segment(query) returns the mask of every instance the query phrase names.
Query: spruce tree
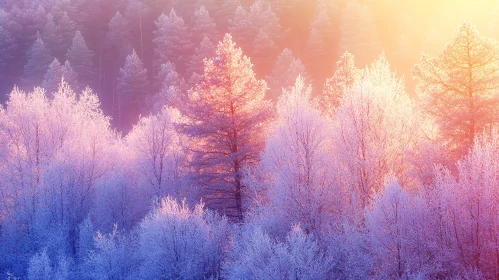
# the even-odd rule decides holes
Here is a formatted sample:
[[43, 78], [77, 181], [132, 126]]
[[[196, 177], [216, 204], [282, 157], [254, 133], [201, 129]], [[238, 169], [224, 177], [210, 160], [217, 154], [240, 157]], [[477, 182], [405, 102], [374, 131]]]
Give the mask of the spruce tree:
[[67, 60], [63, 66], [55, 57], [53, 61], [49, 66], [45, 75], [42, 83], [42, 87], [46, 90], [47, 93], [55, 93], [59, 88], [63, 79], [67, 85], [69, 85], [71, 89], [76, 91], [80, 90], [78, 81], [78, 77], [76, 73], [72, 68]]
[[156, 78], [156, 83], [158, 91], [152, 99], [152, 107], [155, 112], [160, 111], [162, 107], [166, 105], [172, 107], [179, 107], [184, 105], [186, 101], [186, 97], [183, 93], [185, 89], [185, 83], [184, 78], [180, 76], [177, 72], [174, 64], [170, 62], [165, 63], [167, 64], [162, 64], [159, 72]]
[[153, 39], [156, 59], [155, 67], [159, 67], [160, 65], [169, 61], [173, 62], [176, 66], [179, 72], [183, 74], [186, 69], [186, 63], [189, 57], [192, 53], [192, 45], [188, 33], [187, 27], [182, 17], [177, 15], [177, 14], [173, 8], [169, 15], [162, 14], [156, 22], [155, 39]]
[[132, 46], [131, 44], [132, 40], [132, 36], [129, 30], [127, 21], [122, 15], [119, 10], [111, 19], [108, 25], [108, 31], [106, 35], [106, 46], [111, 52], [117, 60], [124, 60], [128, 54], [132, 51]]
[[71, 66], [69, 61], [65, 61], [64, 65], [62, 67], [62, 77], [67, 84], [74, 90], [77, 91], [81, 90], [81, 86], [79, 81], [79, 77], [76, 71]]
[[44, 79], [42, 83], [42, 87], [46, 90], [47, 93], [52, 93], [56, 92], [61, 82], [62, 74], [62, 67], [58, 59], [56, 57], [49, 66], [45, 75], [44, 74]]
[[211, 18], [209, 13], [203, 4], [194, 14], [194, 24], [192, 28], [193, 41], [196, 45], [200, 43], [206, 35], [212, 42], [218, 41], [218, 36], [217, 27], [214, 20]]
[[15, 57], [17, 45], [15, 39], [9, 31], [0, 25], [0, 71], [3, 71], [4, 69]]
[[273, 69], [270, 76], [266, 77], [269, 84], [270, 92], [270, 98], [273, 100], [277, 100], [282, 93], [283, 88], [287, 89], [291, 87], [295, 84], [297, 76], [300, 76], [304, 78], [307, 77], [305, 67], [299, 59], [295, 58], [290, 50], [286, 48], [281, 53], [277, 58]]
[[78, 75], [83, 85], [89, 85], [93, 82], [94, 76], [93, 64], [92, 60], [94, 55], [92, 51], [88, 49], [85, 40], [78, 30], [75, 35], [71, 46], [66, 56], [67, 59], [71, 65]]
[[189, 72], [191, 75], [195, 73], [198, 74], [202, 74], [204, 67], [204, 60], [212, 57], [215, 55], [216, 45], [212, 42], [208, 36], [205, 36], [198, 46], [196, 48], [193, 55], [190, 60], [189, 65]]
[[233, 18], [231, 18], [229, 26], [229, 32], [232, 34], [234, 41], [243, 46], [248, 46], [252, 39], [251, 32], [251, 25], [249, 17], [249, 14], [240, 4], [235, 11]]
[[120, 72], [117, 86], [120, 100], [118, 116], [118, 121], [119, 119], [121, 129], [127, 130], [138, 120], [138, 116], [144, 106], [147, 93], [149, 89], [149, 82], [147, 78], [147, 70], [144, 66], [142, 61], [138, 56], [135, 50], [131, 54], [127, 56], [124, 67], [120, 69]]
[[259, 31], [257, 35], [252, 44], [253, 48], [252, 54], [255, 59], [254, 60], [255, 68], [258, 73], [266, 74], [270, 70], [273, 60], [274, 62], [277, 51], [277, 45], [270, 33], [268, 27], [262, 27]]
[[32, 85], [39, 85], [42, 81], [44, 75], [53, 59], [48, 48], [45, 45], [45, 44], [38, 33], [37, 38], [31, 47], [28, 51], [27, 55], [28, 61], [24, 68], [25, 79]]
[[46, 44], [50, 51], [53, 56], [58, 58], [63, 56], [65, 52], [61, 52], [61, 44], [63, 43], [60, 31], [58, 27], [55, 23], [52, 14], [47, 14], [47, 20], [42, 32], [42, 38]]
[[75, 35], [75, 33], [77, 30], [76, 24], [74, 22], [65, 11], [62, 15], [62, 16], [58, 22], [58, 26], [57, 28], [59, 33], [60, 39], [60, 45], [58, 50], [61, 54], [62, 55], [66, 53], [69, 49], [71, 45]]

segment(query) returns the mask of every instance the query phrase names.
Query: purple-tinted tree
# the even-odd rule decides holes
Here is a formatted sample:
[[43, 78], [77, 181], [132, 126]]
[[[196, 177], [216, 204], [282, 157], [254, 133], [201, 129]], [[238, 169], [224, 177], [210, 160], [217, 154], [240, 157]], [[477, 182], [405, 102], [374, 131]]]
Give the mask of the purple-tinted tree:
[[139, 251], [141, 255], [142, 262], [140, 270], [140, 278], [149, 279], [158, 279], [162, 278], [169, 279], [177, 278], [182, 279], [197, 279], [215, 277], [220, 277], [220, 265], [224, 257], [224, 247], [227, 241], [229, 227], [228, 220], [210, 212], [204, 212], [202, 203], [192, 209], [184, 202], [178, 202], [170, 197], [166, 197], [144, 219], [139, 226]]
[[118, 116], [120, 125], [122, 129], [128, 129], [138, 120], [138, 116], [144, 108], [146, 98], [148, 93], [149, 85], [147, 74], [147, 70], [144, 66], [141, 59], [136, 54], [135, 49], [131, 54], [127, 56], [124, 67], [120, 69], [120, 73], [117, 86], [120, 100], [119, 103], [119, 109]]
[[39, 84], [43, 81], [43, 77], [49, 66], [52, 61], [53, 57], [51, 57], [50, 52], [43, 41], [38, 34], [37, 38], [27, 53], [27, 63], [24, 68], [25, 79], [31, 84]]
[[163, 14], [156, 20], [156, 29], [154, 32], [155, 37], [153, 41], [154, 45], [155, 58], [155, 64], [158, 69], [160, 65], [169, 62], [174, 63], [179, 73], [183, 74], [186, 70], [186, 64], [188, 60], [188, 56], [191, 55], [192, 49], [192, 45], [186, 25], [182, 17], [178, 15], [173, 8], [168, 15]]
[[273, 100], [277, 100], [281, 94], [283, 88], [287, 89], [293, 86], [296, 81], [296, 78], [301, 75], [305, 79], [307, 76], [304, 65], [302, 63], [299, 59], [295, 58], [290, 50], [286, 48], [281, 53], [277, 58], [275, 65], [271, 73], [267, 78], [270, 90], [269, 91], [270, 95], [269, 97]]
[[80, 31], [76, 31], [72, 44], [66, 55], [67, 60], [78, 75], [80, 80], [83, 85], [90, 85], [94, 82], [94, 77], [93, 58], [94, 54], [87, 46], [85, 40], [82, 35]]

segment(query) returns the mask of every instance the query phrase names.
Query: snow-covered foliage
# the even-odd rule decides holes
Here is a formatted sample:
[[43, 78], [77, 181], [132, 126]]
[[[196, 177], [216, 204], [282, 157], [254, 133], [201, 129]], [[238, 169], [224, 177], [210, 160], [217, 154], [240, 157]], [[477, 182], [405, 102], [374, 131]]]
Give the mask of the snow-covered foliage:
[[212, 277], [216, 278], [220, 276], [220, 265], [223, 258], [229, 227], [227, 219], [220, 217], [216, 214], [204, 211], [202, 204], [198, 204], [193, 210], [184, 201], [178, 202], [171, 197], [167, 197], [161, 201], [155, 209], [151, 211], [139, 225], [139, 247], [142, 263], [140, 270], [140, 278], [145, 279], [208, 279]]
[[294, 226], [287, 236], [285, 240], [281, 242], [275, 240], [259, 228], [250, 229], [244, 233], [231, 254], [228, 261], [224, 264], [223, 268], [224, 276], [228, 279], [308, 279], [327, 279], [332, 277], [331, 271], [333, 260], [329, 259], [319, 246], [312, 236], [307, 234], [298, 226]]
[[[425, 54], [414, 68], [415, 84], [403, 80], [420, 49], [433, 49], [444, 35], [424, 22], [414, 24], [416, 11], [401, 11], [410, 1], [276, 0], [125, 0], [0, 0], [0, 92], [11, 92], [0, 96], [0, 218], [0, 279], [469, 279], [499, 279], [499, 98], [499, 42], [480, 34], [468, 20], [458, 27], [452, 39], [435, 58]], [[424, 9], [424, 18], [433, 23], [431, 10]], [[493, 33], [497, 25], [495, 18], [488, 23]], [[456, 7], [468, 1], [453, 1]]]

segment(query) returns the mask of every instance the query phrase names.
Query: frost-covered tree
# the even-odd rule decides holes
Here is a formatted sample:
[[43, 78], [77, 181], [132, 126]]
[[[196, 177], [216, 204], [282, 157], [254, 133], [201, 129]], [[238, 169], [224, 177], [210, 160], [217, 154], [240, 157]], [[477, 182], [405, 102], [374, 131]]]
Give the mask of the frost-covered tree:
[[43, 41], [39, 35], [27, 53], [27, 63], [24, 68], [25, 78], [32, 84], [38, 84], [42, 82], [43, 77], [49, 66], [52, 61], [53, 57], [51, 57], [50, 52]]
[[50, 221], [61, 226], [62, 238], [69, 256], [74, 257], [78, 254], [79, 230], [79, 225], [87, 218], [90, 211], [93, 195], [97, 182], [110, 168], [107, 154], [115, 140], [115, 134], [111, 131], [108, 117], [104, 116], [99, 107], [98, 97], [88, 88], [78, 95], [66, 84], [62, 84], [57, 92], [53, 94], [53, 98], [50, 104], [50, 114], [45, 121], [50, 129], [48, 133], [48, 147], [54, 146], [56, 154], [46, 159], [51, 163], [43, 173], [43, 184], [46, 188], [47, 196], [44, 204]]
[[9, 63], [15, 58], [17, 46], [15, 39], [9, 31], [0, 25], [0, 67], [1, 71], [5, 71], [4, 70]]
[[163, 197], [169, 195], [176, 197], [186, 197], [185, 193], [181, 194], [182, 190], [183, 162], [185, 162], [185, 156], [180, 141], [180, 137], [175, 130], [175, 125], [182, 122], [180, 114], [178, 110], [172, 108], [164, 107], [158, 114], [147, 117], [141, 118], [138, 123], [126, 137], [127, 143], [130, 149], [130, 153], [136, 158], [136, 164], [135, 168], [137, 175], [140, 179], [138, 183], [140, 187], [149, 191], [149, 197]]
[[271, 68], [271, 63], [275, 62], [275, 58], [278, 54], [278, 45], [285, 34], [279, 19], [274, 11], [271, 3], [266, 0], [259, 0], [249, 7], [249, 20], [251, 28], [250, 32], [251, 36], [251, 39], [250, 43], [253, 49], [248, 50], [253, 58], [256, 70], [261, 73], [267, 74]]
[[73, 20], [69, 16], [65, 11], [57, 23], [58, 36], [60, 36], [60, 44], [57, 49], [58, 55], [63, 56], [66, 54], [72, 45], [75, 35], [77, 31], [77, 26]]
[[194, 23], [191, 31], [193, 36], [194, 44], [196, 45], [200, 44], [204, 37], [208, 37], [212, 42], [217, 42], [219, 38], [215, 21], [211, 18], [209, 13], [203, 4], [198, 10], [194, 12]]
[[223, 249], [226, 245], [229, 226], [227, 220], [209, 212], [204, 212], [202, 203], [193, 209], [189, 208], [185, 201], [179, 203], [170, 197], [161, 200], [159, 205], [150, 212], [139, 225], [139, 250], [142, 260], [140, 271], [140, 278], [147, 279], [199, 279], [212, 277], [216, 278], [220, 276], [220, 264], [224, 257]]
[[388, 279], [399, 279], [419, 274], [433, 279], [436, 275], [431, 273], [438, 271], [437, 264], [441, 261], [436, 257], [440, 254], [431, 246], [433, 236], [427, 236], [429, 230], [427, 220], [428, 213], [424, 208], [422, 199], [414, 198], [394, 178], [390, 180], [384, 189], [374, 196], [372, 207], [366, 210], [366, 226], [369, 232], [370, 252], [373, 256], [376, 277]]
[[58, 90], [62, 80], [63, 80], [70, 86], [75, 90], [79, 90], [78, 81], [78, 77], [76, 73], [72, 68], [67, 60], [64, 65], [61, 65], [59, 61], [55, 57], [54, 59], [48, 68], [41, 86], [45, 89], [47, 93], [53, 93]]
[[205, 68], [200, 83], [189, 92], [190, 103], [185, 111], [189, 119], [189, 123], [183, 127], [183, 131], [192, 138], [191, 149], [193, 153], [191, 163], [200, 183], [205, 189], [205, 198], [208, 206], [216, 208], [239, 220], [242, 220], [243, 208], [242, 204], [244, 169], [255, 163], [263, 142], [263, 130], [270, 116], [270, 103], [264, 100], [266, 88], [265, 81], [256, 79], [252, 69], [250, 59], [242, 54], [242, 50], [233, 43], [231, 35], [227, 34], [218, 46], [215, 57], [205, 61]]
[[307, 235], [300, 227], [296, 226], [289, 233], [284, 242], [276, 242], [267, 234], [258, 228], [248, 230], [236, 244], [227, 262], [225, 262], [223, 268], [224, 276], [228, 279], [284, 279], [288, 280], [295, 279], [327, 279], [331, 277], [332, 262], [325, 254], [314, 239], [312, 235]]
[[497, 189], [498, 179], [495, 171], [498, 166], [499, 151], [497, 147], [499, 143], [499, 132], [495, 127], [490, 133], [486, 132], [476, 137], [473, 146], [468, 154], [459, 161], [457, 175], [453, 176], [448, 170], [440, 171], [429, 197], [436, 201], [434, 210], [443, 231], [447, 231], [442, 248], [452, 253], [452, 257], [462, 268], [471, 267], [484, 274], [484, 278], [493, 278], [497, 277], [499, 253], [496, 249], [499, 241], [494, 233], [499, 226], [495, 218], [499, 213], [498, 202], [499, 193]]
[[138, 172], [136, 163], [141, 159], [136, 158], [132, 149], [125, 143], [124, 144], [115, 146], [110, 152], [110, 156], [115, 160], [111, 162], [112, 166], [112, 171], [104, 175], [95, 186], [95, 203], [92, 209], [91, 214], [92, 220], [96, 227], [103, 232], [111, 232], [113, 229], [113, 225], [117, 225], [122, 231], [126, 231], [130, 230], [140, 222], [150, 209], [152, 201], [153, 202], [151, 189], [142, 188], [142, 186], [148, 186], [142, 175]]
[[148, 93], [149, 85], [147, 74], [147, 70], [143, 65], [142, 61], [138, 56], [134, 49], [132, 53], [127, 56], [124, 67], [120, 69], [120, 73], [117, 86], [120, 98], [120, 106], [118, 114], [119, 116], [120, 124], [122, 128], [129, 127], [135, 122], [137, 117], [144, 106], [145, 99]]
[[81, 90], [81, 86], [79, 81], [79, 77], [78, 75], [69, 62], [70, 61], [65, 61], [64, 65], [62, 65], [62, 77], [67, 84], [74, 90], [77, 91]]
[[424, 110], [434, 119], [440, 129], [440, 138], [453, 153], [456, 160], [465, 155], [472, 144], [476, 135], [485, 130], [498, 121], [499, 96], [497, 92], [499, 85], [499, 43], [495, 40], [487, 37], [481, 36], [471, 22], [467, 21], [458, 27], [451, 43], [445, 46], [444, 50], [436, 57], [422, 56], [420, 63], [415, 68], [413, 72], [418, 81], [417, 89], [424, 103]]
[[92, 51], [87, 47], [85, 40], [82, 35], [80, 31], [76, 31], [72, 44], [66, 55], [67, 60], [78, 75], [80, 80], [83, 85], [89, 85], [93, 83], [94, 79], [93, 57], [94, 55]]
[[356, 67], [354, 62], [354, 58], [352, 54], [348, 52], [345, 52], [336, 64], [336, 69], [332, 78], [326, 80], [322, 96], [318, 99], [318, 105], [321, 111], [333, 117], [336, 111], [345, 93], [349, 88], [353, 86], [354, 82], [361, 77], [361, 70]]
[[62, 74], [62, 67], [58, 59], [55, 58], [49, 66], [45, 75], [42, 83], [42, 87], [48, 92], [50, 93], [56, 91], [58, 88], [59, 83], [60, 85]]
[[192, 48], [192, 44], [188, 35], [188, 30], [183, 18], [177, 14], [173, 8], [168, 15], [162, 14], [156, 21], [156, 29], [154, 32], [155, 37], [153, 41], [157, 67], [170, 61], [176, 65], [178, 71], [183, 74], [186, 69], [186, 65], [189, 55], [191, 55]]
[[[2, 243], [2, 253], [7, 255], [17, 251], [19, 265], [26, 264], [22, 257], [27, 253], [45, 247], [51, 255], [62, 253], [73, 257], [77, 254], [78, 234], [78, 226], [89, 213], [95, 183], [106, 171], [108, 167], [106, 154], [114, 136], [109, 127], [109, 119], [103, 116], [96, 96], [89, 89], [77, 95], [64, 83], [49, 100], [42, 89], [38, 88], [27, 94], [16, 89], [12, 92], [7, 106], [0, 111], [0, 134], [3, 140], [3, 163], [0, 169], [2, 179], [0, 180], [2, 196], [1, 210], [9, 222], [2, 224], [2, 228], [8, 229], [9, 235], [16, 236], [17, 243]], [[6, 212], [9, 208], [14, 210]]]
[[339, 202], [343, 200], [340, 188], [335, 185], [333, 174], [332, 149], [330, 123], [321, 117], [321, 112], [311, 106], [311, 87], [305, 87], [303, 78], [298, 77], [295, 86], [288, 90], [284, 90], [277, 105], [277, 125], [274, 131], [267, 141], [266, 148], [262, 157], [265, 168], [270, 178], [268, 194], [273, 213], [280, 213], [280, 222], [289, 230], [293, 224], [300, 224], [306, 232], [319, 232], [322, 227], [326, 227], [330, 222], [334, 222], [339, 208]]
[[182, 107], [187, 96], [184, 92], [185, 88], [185, 82], [183, 78], [177, 73], [175, 65], [170, 62], [161, 65], [160, 70], [156, 78], [156, 87], [158, 91], [152, 98], [152, 102], [151, 106], [154, 111], [160, 111], [166, 105], [172, 107]]
[[235, 11], [233, 17], [230, 21], [230, 24], [228, 29], [231, 34], [236, 42], [240, 45], [244, 46], [248, 46], [249, 42], [251, 42], [251, 36], [250, 32], [251, 28], [249, 20], [249, 14], [243, 6], [239, 5]]
[[267, 72], [271, 68], [271, 64], [274, 60], [274, 59], [277, 54], [277, 45], [274, 39], [270, 33], [269, 35], [269, 31], [268, 27], [262, 27], [258, 32], [255, 38], [252, 43], [253, 47], [252, 55], [253, 55], [255, 63], [255, 67], [261, 72]]
[[[235, 42], [242, 46], [244, 50], [254, 57], [258, 54], [263, 60], [267, 60], [267, 57], [274, 58], [276, 46], [275, 45], [283, 35], [281, 26], [278, 18], [272, 9], [272, 5], [266, 0], [258, 0], [253, 3], [247, 11], [243, 6], [239, 6], [236, 10], [230, 25], [229, 30], [234, 37]], [[265, 52], [265, 56], [260, 56]], [[263, 66], [262, 70], [266, 70]]]
[[58, 27], [54, 21], [53, 17], [51, 14], [47, 14], [47, 20], [45, 25], [41, 34], [43, 39], [45, 43], [46, 41], [47, 46], [50, 50], [52, 55], [55, 57], [59, 57], [60, 54], [61, 56], [60, 50], [62, 42], [61, 35], [59, 31]]
[[42, 251], [32, 256], [29, 263], [28, 274], [28, 280], [46, 280], [53, 279], [53, 275], [51, 263], [46, 251]]
[[281, 93], [283, 88], [289, 88], [293, 86], [298, 76], [307, 77], [306, 71], [304, 66], [300, 60], [294, 57], [292, 52], [286, 48], [281, 53], [277, 58], [273, 69], [271, 73], [267, 78], [270, 90], [270, 99], [277, 100]]
[[108, 26], [108, 30], [106, 36], [106, 46], [111, 50], [115, 60], [120, 61], [124, 60], [128, 54], [132, 51], [132, 47], [131, 43], [132, 39], [132, 36], [128, 27], [128, 23], [126, 19], [122, 16], [120, 12], [116, 12], [109, 22]]
[[365, 69], [362, 77], [355, 82], [353, 86], [347, 89], [336, 114], [335, 143], [336, 157], [345, 172], [344, 181], [352, 197], [350, 201], [355, 205], [363, 208], [370, 204], [370, 196], [382, 187], [384, 178], [389, 172], [393, 172], [396, 177], [404, 181], [408, 165], [404, 158], [404, 151], [411, 148], [419, 139], [417, 116], [417, 112], [404, 88], [403, 80], [396, 77], [385, 58], [382, 56]]
[[133, 275], [134, 269], [137, 265], [138, 260], [135, 258], [134, 253], [137, 249], [137, 245], [133, 237], [133, 235], [127, 236], [127, 234], [119, 230], [116, 225], [115, 225], [111, 233], [105, 234], [98, 232], [94, 238], [94, 250], [91, 251], [86, 259], [83, 266], [84, 270], [83, 275], [95, 280], [100, 279], [125, 279]]
[[[13, 5], [9, 12], [12, 20], [17, 26], [15, 31], [21, 32], [22, 36], [15, 36], [21, 41], [17, 43], [22, 46], [27, 46], [36, 39], [38, 33], [42, 28], [45, 24], [46, 20], [46, 11], [44, 7], [39, 3], [35, 3], [29, 6], [17, 5]], [[13, 29], [10, 32], [17, 35]]]
[[[256, 0], [249, 8], [249, 19], [250, 23], [253, 23], [252, 28], [252, 37], [255, 38], [263, 27], [269, 36], [275, 40], [283, 36], [282, 32], [282, 28], [279, 22], [279, 19], [275, 13], [272, 8], [272, 4], [267, 0]], [[256, 26], [253, 26], [255, 24], [256, 22]]]
[[189, 73], [200, 75], [203, 73], [204, 65], [204, 60], [213, 57], [215, 54], [216, 49], [216, 45], [210, 39], [208, 36], [204, 36], [204, 37], [200, 43], [196, 48], [190, 60], [189, 65]]

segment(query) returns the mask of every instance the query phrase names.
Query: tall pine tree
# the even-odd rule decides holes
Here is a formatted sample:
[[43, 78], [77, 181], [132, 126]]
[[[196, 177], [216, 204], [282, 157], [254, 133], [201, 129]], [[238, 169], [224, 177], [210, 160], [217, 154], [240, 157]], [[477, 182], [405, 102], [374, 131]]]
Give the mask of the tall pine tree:
[[57, 52], [63, 55], [68, 51], [72, 43], [75, 33], [77, 30], [76, 24], [75, 23], [69, 16], [65, 11], [62, 15], [62, 16], [58, 22], [57, 30], [58, 30], [60, 38], [60, 44]]
[[37, 38], [31, 47], [28, 51], [27, 55], [28, 61], [24, 68], [25, 79], [32, 85], [39, 85], [42, 81], [45, 73], [53, 58], [50, 54], [50, 52], [38, 33]]
[[212, 42], [208, 36], [205, 36], [198, 46], [196, 48], [193, 55], [190, 60], [189, 65], [189, 72], [191, 75], [202, 74], [204, 67], [204, 59], [212, 57], [215, 55], [216, 45]]
[[71, 65], [78, 75], [82, 84], [87, 85], [91, 85], [94, 79], [93, 60], [94, 55], [92, 51], [88, 49], [85, 40], [82, 35], [80, 31], [76, 31], [72, 44], [66, 56]]
[[15, 39], [9, 31], [0, 25], [0, 72], [4, 72], [5, 68], [15, 57], [17, 45], [15, 41]]
[[231, 36], [227, 34], [218, 46], [215, 57], [206, 61], [204, 72], [200, 83], [189, 92], [190, 101], [185, 112], [191, 121], [182, 127], [182, 131], [192, 138], [191, 148], [193, 155], [191, 163], [199, 181], [204, 187], [207, 205], [219, 210], [237, 220], [241, 221], [243, 217], [243, 207], [242, 203], [244, 190], [243, 182], [245, 169], [255, 163], [263, 145], [263, 131], [271, 113], [271, 107], [270, 102], [264, 100], [267, 85], [264, 80], [256, 80], [250, 59], [242, 54], [242, 50], [233, 43]]
[[126, 131], [130, 129], [132, 125], [138, 120], [138, 116], [144, 106], [145, 99], [149, 89], [149, 82], [147, 78], [147, 70], [144, 66], [142, 61], [138, 56], [134, 49], [131, 55], [127, 56], [125, 66], [121, 68], [117, 86], [119, 95], [118, 119], [121, 129]]
[[200, 43], [206, 35], [212, 42], [218, 41], [218, 36], [217, 27], [214, 20], [211, 18], [209, 13], [203, 4], [194, 14], [194, 24], [192, 28], [192, 33], [194, 42], [196, 45]]
[[78, 77], [76, 73], [72, 68], [67, 60], [63, 66], [55, 57], [53, 61], [49, 66], [45, 75], [42, 83], [42, 87], [46, 90], [47, 93], [54, 93], [58, 90], [61, 85], [62, 79], [72, 89], [76, 91], [80, 90], [78, 82]]
[[288, 49], [284, 49], [278, 57], [275, 64], [270, 76], [267, 77], [269, 85], [270, 91], [270, 98], [276, 101], [281, 94], [283, 88], [289, 88], [293, 86], [296, 82], [296, 78], [300, 76], [304, 78], [307, 77], [306, 71], [304, 66], [300, 60], [294, 57], [292, 52]]
[[162, 14], [155, 23], [157, 28], [155, 31], [154, 48], [156, 59], [155, 65], [159, 68], [160, 65], [169, 61], [173, 62], [176, 66], [179, 73], [184, 74], [186, 67], [186, 63], [192, 51], [192, 45], [188, 33], [187, 27], [182, 17], [177, 15], [177, 14], [173, 8], [169, 15]]
[[65, 54], [60, 52], [61, 48], [62, 42], [61, 34], [58, 27], [55, 23], [52, 15], [48, 13], [47, 18], [47, 20], [42, 32], [42, 38], [51, 52], [52, 56], [56, 57], [58, 58]]
[[42, 83], [42, 87], [45, 89], [47, 93], [53, 93], [57, 91], [58, 87], [61, 82], [62, 72], [62, 67], [58, 59], [56, 57], [49, 66], [45, 75], [44, 74], [44, 79]]
[[159, 72], [156, 78], [157, 93], [153, 97], [151, 106], [155, 112], [159, 112], [166, 105], [172, 107], [181, 107], [186, 102], [185, 89], [185, 83], [184, 78], [177, 73], [175, 65], [170, 62], [165, 63], [167, 64], [162, 64]]

